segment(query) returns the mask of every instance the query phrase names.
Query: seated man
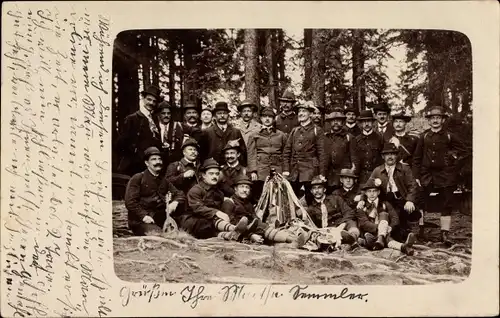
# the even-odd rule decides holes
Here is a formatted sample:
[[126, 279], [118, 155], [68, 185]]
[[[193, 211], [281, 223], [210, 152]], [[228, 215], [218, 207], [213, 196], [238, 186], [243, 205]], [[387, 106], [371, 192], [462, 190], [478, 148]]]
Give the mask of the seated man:
[[201, 174], [199, 183], [192, 187], [187, 194], [188, 206], [188, 211], [180, 217], [179, 227], [199, 239], [204, 239], [217, 236], [219, 232], [231, 232], [230, 238], [237, 240], [241, 234], [247, 231], [248, 219], [240, 219], [236, 226], [231, 224], [229, 216], [220, 210], [224, 199], [224, 194], [218, 185], [218, 181], [220, 176], [220, 166], [214, 159], [210, 158], [205, 161], [200, 169]]
[[198, 179], [197, 177], [199, 168], [198, 154], [199, 146], [196, 140], [192, 138], [188, 138], [183, 142], [182, 147], [183, 158], [180, 160], [169, 164], [167, 168], [165, 178], [173, 184], [178, 189], [182, 191], [187, 195], [188, 191], [197, 183]]
[[357, 182], [357, 177], [351, 169], [341, 169], [339, 175], [340, 179], [341, 187], [335, 190], [334, 190], [333, 194], [341, 197], [352, 209], [356, 209], [357, 204], [360, 200], [361, 196], [359, 193], [359, 185]]
[[364, 233], [364, 239], [360, 239], [360, 245], [365, 246], [367, 249], [380, 250], [387, 247], [398, 250], [408, 255], [413, 255], [414, 252], [411, 246], [415, 243], [415, 236], [409, 235], [405, 243], [398, 242], [390, 236], [391, 230], [399, 224], [399, 219], [397, 213], [389, 202], [383, 201], [379, 198], [382, 181], [379, 179], [370, 179], [361, 187], [365, 193], [367, 201], [363, 208], [358, 209], [356, 214], [360, 230]]
[[[287, 231], [271, 228], [268, 224], [264, 223], [256, 216], [253, 205], [249, 199], [252, 183], [248, 177], [243, 175], [237, 179], [233, 185], [235, 192], [231, 198], [233, 200], [226, 200], [222, 205], [221, 211], [228, 215], [233, 224], [242, 218], [246, 218], [252, 221], [248, 227], [247, 235], [249, 235], [250, 240], [254, 242], [260, 243], [264, 242], [264, 238], [269, 241], [279, 243], [291, 243], [297, 240], [297, 237]], [[228, 240], [230, 239], [230, 236], [224, 234], [219, 236]]]
[[234, 194], [234, 190], [233, 186], [234, 182], [242, 176], [247, 174], [246, 166], [245, 168], [240, 162], [239, 159], [241, 155], [241, 147], [240, 142], [244, 142], [241, 140], [230, 140], [223, 149], [223, 154], [226, 165], [222, 166], [221, 173], [221, 178], [219, 183], [226, 197], [230, 197]]
[[172, 195], [172, 203], [169, 204], [168, 209], [169, 214], [175, 211], [180, 203], [181, 207], [185, 202], [185, 197], [182, 192], [178, 190], [169, 182], [165, 179], [160, 177], [160, 172], [162, 169], [162, 160], [161, 153], [157, 147], [148, 147], [144, 154], [144, 159], [147, 169], [132, 176], [127, 185], [125, 195], [125, 205], [128, 211], [128, 224], [130, 229], [134, 234], [139, 236], [146, 235], [161, 235], [163, 226], [166, 219], [166, 204], [165, 199], [168, 192]]
[[316, 226], [320, 228], [337, 227], [342, 224], [344, 224], [344, 230], [341, 231], [342, 239], [342, 244], [346, 244], [351, 245], [357, 242], [360, 233], [356, 223], [355, 212], [341, 197], [334, 194], [326, 195], [327, 180], [324, 177], [318, 176], [311, 181], [311, 192], [314, 198], [312, 202], [308, 207], [307, 212]]

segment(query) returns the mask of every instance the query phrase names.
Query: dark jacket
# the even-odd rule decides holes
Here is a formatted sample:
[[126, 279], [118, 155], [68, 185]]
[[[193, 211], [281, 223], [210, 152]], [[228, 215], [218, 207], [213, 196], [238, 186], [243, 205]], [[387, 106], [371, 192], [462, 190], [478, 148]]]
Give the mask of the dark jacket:
[[[163, 154], [164, 166], [168, 166], [168, 163], [174, 162], [180, 160], [182, 157], [182, 149], [181, 149], [184, 138], [184, 132], [183, 125], [179, 122], [170, 121], [167, 131], [163, 133], [166, 134], [166, 139], [164, 136], [160, 149]], [[161, 128], [159, 128], [160, 132], [161, 133]], [[161, 135], [159, 139], [161, 140]]]
[[[357, 209], [356, 213], [356, 217], [358, 221], [359, 228], [362, 232], [366, 232], [374, 234], [377, 232], [378, 226], [368, 215], [369, 212], [365, 203], [365, 207], [361, 209]], [[388, 222], [390, 227], [393, 228], [399, 224], [399, 217], [396, 211], [391, 204], [386, 201], [381, 201], [379, 198], [379, 203], [377, 207], [378, 213], [386, 212], [389, 214], [389, 218]]]
[[243, 199], [236, 195], [231, 196], [232, 202], [229, 200], [224, 201], [220, 210], [225, 213], [230, 217], [230, 222], [235, 225], [243, 216], [247, 217], [251, 221], [257, 217], [254, 211], [253, 205], [249, 200]]
[[387, 124], [384, 132], [382, 133], [377, 121], [377, 123], [374, 124], [374, 131], [379, 134], [383, 137], [384, 142], [388, 142], [388, 141], [394, 134], [394, 129], [391, 123], [389, 121]]
[[348, 133], [349, 133], [355, 137], [359, 135], [362, 131], [358, 124], [356, 124], [351, 128], [345, 125], [344, 126]]
[[[328, 214], [327, 220], [328, 222], [328, 227], [335, 227], [345, 222], [347, 223], [347, 228], [356, 226], [355, 211], [339, 196], [331, 194], [332, 195], [327, 195], [323, 201], [326, 207]], [[314, 223], [318, 227], [322, 227], [322, 222], [321, 203], [313, 199], [311, 204], [308, 207], [307, 211]]]
[[218, 184], [223, 191], [226, 197], [230, 197], [234, 194], [234, 190], [233, 185], [237, 179], [245, 175], [248, 176], [246, 167], [243, 166], [239, 163], [236, 167], [233, 168], [226, 165], [222, 167], [221, 172], [220, 179]]
[[356, 138], [356, 150], [359, 157], [359, 168], [356, 168], [356, 172], [359, 177], [358, 181], [361, 185], [366, 182], [374, 168], [383, 163], [381, 152], [383, 148], [383, 139], [381, 135], [377, 133], [373, 132], [369, 135], [360, 134]]
[[356, 170], [359, 165], [359, 161], [356, 149], [354, 136], [348, 133], [346, 129], [343, 129], [338, 132], [329, 131], [325, 133], [325, 151], [327, 155], [327, 166], [326, 166], [328, 185], [331, 186], [339, 186], [340, 184], [338, 173], [344, 168]]
[[339, 196], [353, 209], [357, 209], [356, 208], [358, 202], [354, 201], [355, 197], [359, 194], [360, 194], [359, 188], [359, 184], [357, 183], [355, 184], [354, 184], [353, 188], [348, 191], [346, 190], [342, 187], [335, 189], [332, 194]]
[[289, 181], [307, 182], [311, 181], [313, 177], [320, 174], [325, 176], [326, 172], [326, 153], [324, 149], [324, 133], [322, 129], [316, 126], [311, 121], [306, 127], [299, 126], [294, 128], [289, 134], [283, 155], [284, 164], [283, 171], [290, 172]]
[[198, 124], [194, 126], [191, 126], [184, 122], [183, 121], [182, 126], [184, 134], [189, 136], [196, 140], [199, 144], [200, 142], [202, 133], [201, 124]]
[[[410, 167], [407, 165], [399, 163], [396, 163], [393, 177], [397, 187], [400, 194], [406, 201], [410, 201], [416, 204], [419, 189]], [[381, 188], [381, 192], [386, 192], [389, 179], [385, 164], [383, 164], [375, 168], [371, 174], [370, 178], [378, 178], [382, 181]]]
[[[189, 163], [183, 158], [183, 159], [172, 163], [168, 165], [166, 172], [165, 178], [170, 182], [178, 189], [182, 191], [186, 194], [194, 185], [198, 183], [198, 175], [200, 164], [197, 162], [193, 164]], [[184, 178], [184, 173], [189, 170], [195, 170], [195, 175], [190, 178]]]
[[294, 112], [290, 113], [292, 114], [286, 115], [283, 113], [278, 114], [276, 117], [276, 128], [286, 134], [289, 134], [293, 128], [297, 127], [299, 124], [297, 114]]
[[415, 135], [406, 133], [404, 136], [392, 136], [398, 138], [400, 142], [400, 147], [398, 155], [398, 160], [402, 161], [407, 164], [411, 167], [413, 163], [413, 155], [416, 149], [419, 137]]
[[230, 140], [234, 140], [239, 139], [240, 148], [241, 148], [240, 162], [246, 166], [247, 162], [247, 149], [240, 131], [229, 124], [225, 132], [222, 131], [216, 123], [202, 132], [200, 143], [200, 149], [201, 161], [202, 161], [208, 158], [214, 158], [221, 166], [224, 162], [224, 158], [222, 150], [228, 142]]
[[413, 170], [415, 178], [420, 180], [423, 188], [431, 184], [435, 187], [444, 187], [456, 185], [456, 179], [460, 164], [460, 162], [467, 154], [466, 148], [463, 142], [452, 133], [446, 131], [442, 128], [439, 132], [435, 133], [430, 130], [426, 130], [420, 137], [417, 144], [413, 159]]
[[[177, 189], [169, 182], [163, 178], [154, 176], [146, 169], [145, 171], [134, 175], [129, 181], [126, 188], [125, 197], [125, 205], [128, 211], [128, 222], [130, 227], [143, 223], [142, 219], [147, 215], [152, 217], [158, 221], [156, 214], [160, 213], [166, 216], [165, 212], [166, 206], [165, 201], [165, 197], [168, 191], [172, 194], [172, 201], [179, 201], [178, 209], [175, 212], [181, 211], [181, 207], [185, 204], [185, 197], [183, 193]], [[157, 224], [161, 227], [164, 224]], [[163, 220], [166, 218], [158, 218]]]
[[204, 218], [209, 219], [213, 219], [215, 215], [220, 209], [224, 200], [224, 192], [217, 186], [211, 186], [207, 184], [203, 181], [201, 181], [191, 188], [188, 193], [187, 198], [188, 203], [190, 212]]
[[283, 171], [283, 153], [286, 142], [286, 134], [273, 128], [270, 133], [267, 129], [262, 129], [258, 132], [250, 135], [248, 142], [248, 165], [247, 169], [249, 173], [256, 172], [258, 176], [258, 180], [263, 181], [269, 176], [271, 169], [274, 168], [276, 172], [281, 174]]

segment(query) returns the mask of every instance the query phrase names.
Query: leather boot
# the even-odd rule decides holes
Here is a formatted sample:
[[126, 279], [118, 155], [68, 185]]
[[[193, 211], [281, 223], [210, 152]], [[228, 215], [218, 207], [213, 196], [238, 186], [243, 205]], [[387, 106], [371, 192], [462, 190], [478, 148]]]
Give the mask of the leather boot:
[[385, 241], [384, 236], [380, 235], [379, 235], [375, 243], [374, 244], [373, 249], [376, 250], [380, 250], [384, 249], [385, 245]]
[[402, 244], [401, 248], [401, 252], [409, 256], [413, 256], [414, 254], [414, 249], [412, 247], [405, 243], [406, 244]]
[[425, 233], [425, 229], [424, 225], [419, 225], [419, 230], [418, 237], [419, 241], [423, 243], [426, 242], [427, 239]]
[[235, 240], [238, 241], [242, 239], [243, 237], [244, 232], [246, 231], [248, 224], [248, 218], [246, 217], [242, 217], [238, 222], [235, 227], [234, 231], [231, 231], [232, 235], [231, 240]]
[[376, 240], [375, 236], [373, 234], [369, 233], [366, 233], [364, 234], [365, 238], [365, 243], [364, 245], [366, 249], [371, 250], [373, 247]]
[[414, 233], [410, 232], [407, 237], [405, 244], [406, 245], [409, 247], [412, 247], [416, 242], [416, 235]]
[[353, 244], [357, 241], [355, 237], [348, 232], [349, 231], [342, 230], [341, 232], [342, 242], [343, 244], [347, 244], [349, 245]]
[[450, 247], [454, 244], [453, 243], [449, 238], [449, 232], [444, 230], [442, 230], [441, 233], [441, 242], [448, 247]]

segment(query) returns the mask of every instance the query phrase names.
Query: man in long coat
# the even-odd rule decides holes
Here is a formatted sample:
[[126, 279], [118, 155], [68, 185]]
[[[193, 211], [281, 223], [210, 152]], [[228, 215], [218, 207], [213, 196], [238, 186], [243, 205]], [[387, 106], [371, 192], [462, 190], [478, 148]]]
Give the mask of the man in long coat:
[[280, 104], [280, 113], [276, 117], [276, 128], [286, 134], [289, 134], [291, 130], [295, 127], [299, 125], [297, 114], [293, 111], [293, 107], [296, 101], [294, 93], [290, 90], [285, 90], [282, 97], [279, 98]]
[[158, 105], [156, 112], [159, 119], [159, 128], [161, 143], [163, 156], [164, 166], [167, 167], [169, 163], [182, 159], [182, 145], [184, 138], [184, 133], [181, 122], [172, 121], [172, 107], [168, 102], [164, 101]]
[[365, 110], [360, 113], [358, 120], [362, 128], [362, 133], [356, 137], [356, 150], [359, 157], [359, 169], [356, 168], [357, 175], [359, 176], [359, 183], [362, 184], [366, 182], [374, 168], [382, 163], [381, 152], [384, 144], [382, 135], [379, 134], [374, 131], [373, 126], [374, 120], [372, 112], [369, 110]]
[[249, 100], [244, 100], [237, 108], [241, 118], [235, 122], [234, 127], [240, 130], [241, 134], [242, 134], [244, 143], [248, 148], [248, 139], [250, 135], [254, 133], [259, 131], [262, 125], [258, 121], [254, 119], [254, 113], [257, 112], [257, 105]]
[[357, 121], [357, 117], [359, 113], [358, 109], [352, 106], [347, 106], [344, 111], [344, 115], [346, 116], [345, 122], [345, 126], [348, 132], [354, 136], [355, 137], [361, 134], [361, 128], [358, 126]]
[[197, 103], [188, 100], [182, 108], [184, 121], [182, 125], [183, 129], [185, 135], [189, 135], [192, 139], [193, 137], [199, 144], [201, 137], [202, 133], [201, 124], [199, 119], [201, 110], [196, 104]]
[[[240, 130], [228, 123], [229, 115], [229, 110], [227, 102], [217, 102], [213, 110], [216, 123], [204, 131], [199, 142], [201, 152], [200, 152], [202, 160], [208, 158], [213, 158], [220, 164], [224, 164], [224, 159], [222, 150], [229, 140], [244, 140]], [[246, 166], [247, 160], [247, 152], [246, 145], [242, 142], [240, 161], [242, 165]]]
[[390, 108], [387, 103], [380, 103], [373, 106], [373, 113], [376, 119], [376, 123], [374, 128], [375, 132], [379, 133], [383, 138], [385, 143], [392, 137], [394, 133], [394, 129], [390, 123], [389, 118]]
[[158, 126], [158, 120], [154, 113], [157, 104], [160, 99], [160, 88], [152, 86], [141, 92], [141, 96], [139, 110], [131, 114], [126, 117], [123, 124], [120, 129], [120, 133], [117, 142], [117, 146], [118, 152], [121, 158], [116, 172], [131, 176], [142, 171], [147, 167], [144, 164], [143, 157], [144, 151], [151, 146], [161, 148], [160, 134]]

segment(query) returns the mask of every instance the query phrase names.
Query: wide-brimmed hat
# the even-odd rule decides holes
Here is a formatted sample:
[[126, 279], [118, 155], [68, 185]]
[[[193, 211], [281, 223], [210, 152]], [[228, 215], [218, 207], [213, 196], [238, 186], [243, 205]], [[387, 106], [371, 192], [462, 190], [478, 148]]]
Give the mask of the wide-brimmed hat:
[[344, 110], [344, 114], [347, 114], [349, 112], [353, 112], [357, 115], [359, 115], [359, 111], [357, 107], [351, 106], [347, 106]]
[[214, 114], [218, 111], [223, 111], [230, 112], [229, 108], [227, 103], [223, 101], [220, 101], [216, 103], [214, 109], [213, 107], [212, 113]]
[[193, 138], [187, 138], [183, 143], [181, 147], [181, 149], [183, 149], [188, 146], [193, 146], [197, 148], [199, 148], [199, 145], [197, 141]]
[[220, 169], [221, 168], [217, 161], [215, 159], [211, 158], [205, 160], [200, 168], [201, 171], [205, 171], [209, 169], [214, 168]]
[[241, 151], [240, 144], [240, 139], [235, 139], [237, 140], [229, 140], [225, 146], [222, 150], [224, 153], [226, 150], [233, 149], [238, 149], [236, 150]]
[[162, 109], [168, 109], [172, 110], [172, 108], [171, 104], [166, 101], [162, 101], [162, 102], [158, 104], [158, 106], [154, 109], [154, 113], [158, 113], [161, 112]]
[[327, 183], [327, 179], [323, 176], [314, 176], [311, 182], [311, 186], [316, 185], [321, 185], [325, 186]]
[[276, 115], [273, 109], [274, 108], [268, 107], [264, 107], [261, 109], [260, 116], [268, 116], [275, 117]]
[[153, 147], [149, 147], [144, 151], [144, 155], [143, 157], [145, 161], [149, 160], [149, 158], [153, 155], [160, 155], [161, 157], [161, 153], [160, 151], [157, 147], [151, 146]]
[[391, 109], [390, 108], [388, 104], [384, 102], [380, 103], [378, 103], [373, 106], [372, 108], [374, 113], [378, 112], [379, 111], [390, 112]]
[[182, 108], [183, 112], [184, 112], [189, 109], [195, 109], [199, 114], [200, 112], [200, 108], [195, 102], [191, 101], [187, 101], [183, 106]]
[[336, 108], [333, 108], [332, 112], [331, 112], [325, 116], [325, 120], [341, 119], [345, 119], [346, 117], [344, 113], [343, 114], [343, 109], [339, 107], [334, 107]]
[[428, 118], [432, 116], [436, 116], [448, 117], [445, 110], [442, 106], [431, 106], [425, 113], [425, 117]]
[[246, 184], [251, 186], [253, 183], [246, 175], [242, 175], [238, 177], [233, 184], [233, 187], [237, 187], [235, 186], [242, 184]]
[[374, 119], [372, 111], [368, 110], [362, 110], [357, 118], [358, 121], [367, 120], [375, 120], [375, 117]]
[[406, 113], [402, 111], [398, 111], [398, 112], [391, 113], [391, 116], [393, 120], [396, 119], [402, 119], [407, 122], [411, 121], [412, 117], [411, 115]]
[[294, 108], [297, 111], [302, 108], [305, 109], [309, 110], [309, 111], [313, 112], [317, 109], [313, 102], [311, 101], [307, 101], [305, 102], [300, 102], [295, 105]]
[[394, 143], [386, 143], [384, 146], [383, 151], [382, 149], [381, 154], [392, 153], [399, 153], [399, 150]]
[[255, 103], [248, 99], [246, 99], [237, 106], [237, 109], [240, 113], [245, 107], [249, 107], [252, 108], [252, 111], [256, 111], [258, 107], [257, 106]]
[[283, 97], [279, 97], [279, 100], [286, 101], [295, 102], [296, 100], [295, 95], [292, 90], [286, 89], [288, 90], [285, 90], [282, 96]]
[[157, 100], [160, 100], [161, 98], [160, 94], [161, 94], [160, 88], [156, 86], [150, 86], [148, 87], [140, 93], [143, 97], [148, 94], [153, 96], [157, 98]]
[[346, 177], [357, 178], [357, 175], [355, 174], [354, 173], [351, 169], [341, 169], [341, 170], [339, 174], [340, 177]]
[[377, 178], [371, 178], [367, 180], [365, 184], [362, 185], [361, 190], [364, 190], [374, 188], [379, 189], [382, 184], [382, 183], [381, 179]]

